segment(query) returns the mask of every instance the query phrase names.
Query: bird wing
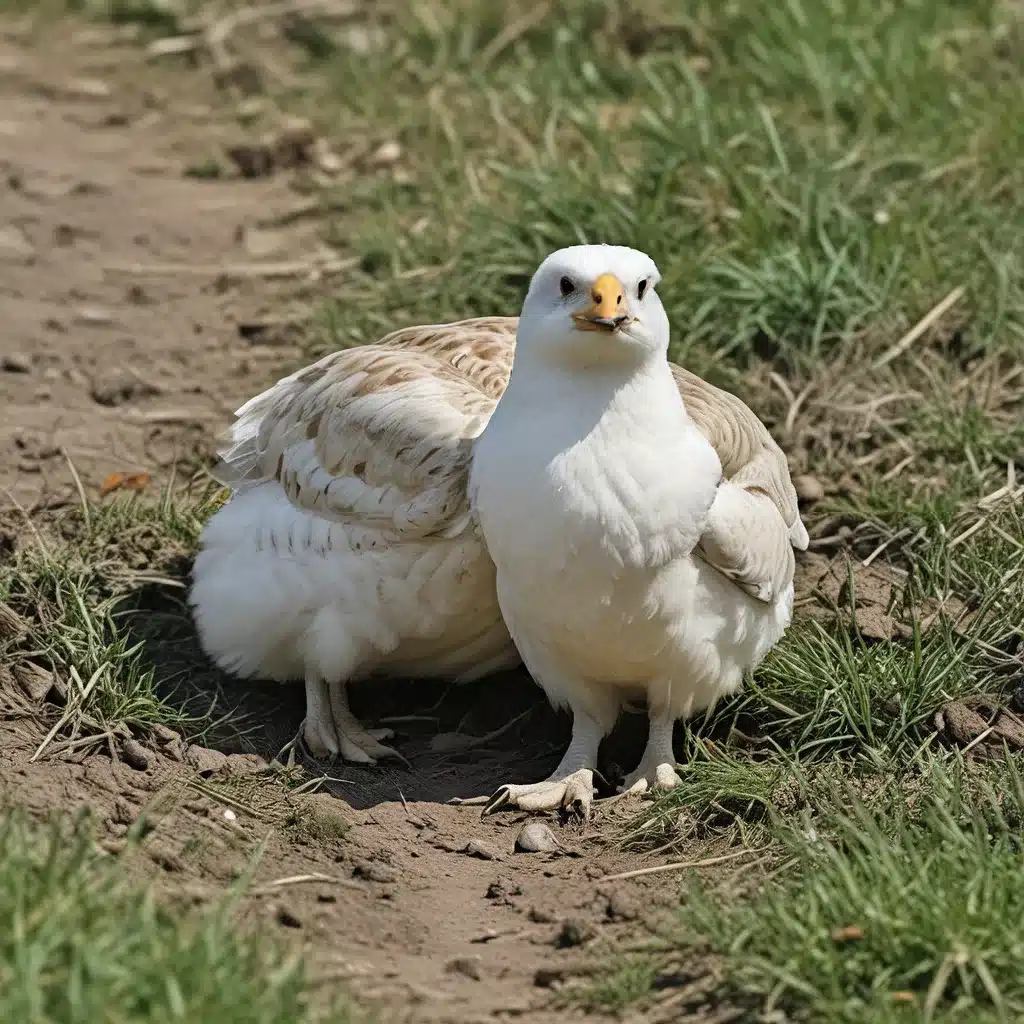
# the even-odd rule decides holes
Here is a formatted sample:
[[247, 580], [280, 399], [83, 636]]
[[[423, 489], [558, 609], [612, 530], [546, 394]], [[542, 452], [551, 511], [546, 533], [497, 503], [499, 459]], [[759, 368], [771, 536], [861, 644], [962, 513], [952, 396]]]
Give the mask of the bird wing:
[[673, 365], [672, 370], [690, 415], [717, 452], [722, 463], [724, 479], [709, 514], [707, 527], [697, 549], [702, 558], [751, 596], [771, 604], [793, 580], [795, 564], [793, 549], [805, 550], [810, 540], [801, 519], [786, 457], [762, 422], [740, 399]]
[[710, 565], [750, 596], [768, 603], [774, 603], [794, 580], [795, 562], [792, 540], [778, 509], [767, 495], [757, 490], [747, 490], [733, 481], [723, 480], [710, 510], [705, 531], [698, 544], [697, 553]]
[[[473, 440], [483, 429], [510, 378], [518, 317], [494, 317], [401, 329], [369, 345], [336, 352], [282, 380], [238, 410], [213, 476], [236, 491], [276, 478], [294, 506], [333, 520], [358, 522], [398, 539], [457, 534], [471, 522], [467, 487]], [[786, 538], [801, 550], [807, 542], [785, 456], [762, 423], [741, 400], [674, 364], [670, 367], [692, 418], [719, 455], [725, 477], [741, 492], [742, 500], [723, 488], [711, 511], [701, 550], [707, 561], [754, 596], [777, 591], [786, 577], [785, 558], [771, 541], [782, 524]]]
[[374, 344], [336, 352], [286, 378], [239, 409], [213, 474], [218, 481], [238, 491], [276, 478], [294, 506], [329, 519], [375, 528], [394, 540], [457, 535], [471, 522], [467, 488], [473, 438], [482, 431], [508, 381], [515, 335], [503, 318], [487, 318], [396, 331]]

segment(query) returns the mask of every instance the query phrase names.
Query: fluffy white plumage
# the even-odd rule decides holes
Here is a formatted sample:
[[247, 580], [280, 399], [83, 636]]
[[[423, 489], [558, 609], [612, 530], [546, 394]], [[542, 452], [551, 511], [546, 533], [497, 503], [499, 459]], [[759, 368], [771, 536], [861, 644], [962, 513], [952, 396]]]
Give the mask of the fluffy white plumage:
[[[203, 530], [190, 598], [203, 648], [223, 669], [244, 677], [306, 680], [305, 739], [314, 754], [371, 762], [397, 753], [383, 744], [384, 734], [364, 729], [348, 709], [347, 683], [379, 674], [474, 679], [520, 661], [498, 604], [494, 565], [469, 507], [468, 482], [475, 443], [508, 384], [516, 343], [516, 318], [488, 318], [398, 331], [371, 345], [335, 353], [281, 381], [239, 409], [215, 474], [234, 494]], [[789, 542], [807, 544], [784, 455], [744, 403], [668, 363], [663, 374], [685, 401], [695, 428], [709, 443], [739, 493], [763, 497], [715, 502], [716, 518], [700, 540], [706, 559], [717, 565], [706, 591], [728, 606], [738, 592], [727, 576], [752, 593], [782, 585], [793, 564]], [[639, 519], [625, 548], [641, 561], [651, 544]], [[760, 541], [749, 545], [741, 530], [751, 517], [762, 519]], [[550, 694], [549, 684], [529, 654], [525, 660]], [[583, 616], [565, 620], [576, 630], [591, 628]], [[556, 407], [574, 395], [556, 395], [549, 386], [546, 392]], [[518, 478], [514, 455], [507, 464], [509, 482]], [[663, 459], [652, 462], [646, 474], [655, 477]], [[633, 608], [638, 620], [648, 614], [642, 602]], [[617, 608], [626, 591], [611, 589]], [[626, 517], [640, 508], [626, 502]], [[488, 473], [502, 470], [492, 458]], [[608, 255], [621, 250], [592, 247]]]
[[734, 691], [783, 633], [791, 618], [793, 592], [793, 540], [805, 545], [806, 532], [788, 522], [764, 490], [723, 478], [722, 460], [690, 415], [667, 361], [668, 322], [656, 290], [658, 270], [645, 254], [618, 246], [580, 246], [554, 253], [537, 270], [523, 306], [511, 379], [475, 448], [469, 492], [497, 571], [497, 594], [503, 617], [530, 672], [555, 705], [570, 708], [574, 717], [572, 743], [554, 774], [542, 783], [503, 786], [488, 803], [488, 810], [511, 804], [527, 810], [571, 805], [588, 810], [599, 741], [612, 727], [624, 702], [638, 696], [648, 700], [650, 735], [641, 765], [627, 780], [628, 789], [675, 785], [672, 724]]

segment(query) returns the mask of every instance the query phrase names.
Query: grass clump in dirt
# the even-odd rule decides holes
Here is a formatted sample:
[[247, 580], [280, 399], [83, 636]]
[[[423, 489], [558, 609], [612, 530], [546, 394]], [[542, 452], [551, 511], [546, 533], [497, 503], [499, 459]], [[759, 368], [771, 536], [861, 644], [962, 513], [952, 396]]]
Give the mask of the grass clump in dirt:
[[736, 901], [702, 888], [692, 890], [682, 909], [680, 943], [705, 945], [723, 957], [728, 997], [765, 1013], [782, 1011], [787, 1019], [824, 1021], [1015, 1020], [1024, 1010], [1024, 991], [1018, 967], [1024, 946], [1024, 895], [1019, 885], [1024, 790], [1016, 767], [1009, 761], [986, 782], [965, 785], [963, 765], [950, 769], [932, 765], [931, 792], [918, 809], [894, 799], [883, 814], [869, 812], [856, 799], [850, 812], [833, 811], [819, 819], [813, 830], [779, 826], [776, 834], [786, 856], [796, 859], [795, 868]]
[[199, 731], [201, 717], [208, 709], [173, 700], [174, 680], [162, 679], [159, 686], [152, 666], [148, 664], [144, 645], [130, 630], [138, 593], [149, 585], [180, 591], [186, 586], [181, 574], [211, 506], [210, 499], [172, 499], [169, 493], [156, 505], [134, 498], [82, 505], [25, 533], [15, 554], [0, 564], [0, 600], [6, 610], [6, 624], [0, 639], [0, 651], [23, 695], [39, 705], [49, 730], [44, 744], [52, 753], [127, 738], [134, 732], [144, 737], [155, 724]]
[[0, 825], [0, 1019], [27, 1023], [84, 1024], [102, 1020], [117, 1024], [178, 1021], [194, 1024], [342, 1024], [356, 1018], [342, 999], [333, 1005], [313, 999], [300, 954], [287, 954], [269, 940], [247, 932], [234, 920], [231, 894], [213, 908], [179, 915], [162, 906], [150, 892], [126, 883], [116, 861], [93, 845], [86, 822], [54, 824], [48, 830], [29, 825], [20, 813], [8, 811]]

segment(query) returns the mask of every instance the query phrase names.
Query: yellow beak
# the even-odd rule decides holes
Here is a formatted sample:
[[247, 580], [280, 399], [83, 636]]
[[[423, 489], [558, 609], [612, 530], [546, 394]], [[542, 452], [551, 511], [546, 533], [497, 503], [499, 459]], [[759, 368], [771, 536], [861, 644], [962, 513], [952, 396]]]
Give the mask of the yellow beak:
[[632, 319], [625, 301], [625, 290], [616, 276], [611, 274], [603, 274], [596, 279], [591, 290], [592, 305], [572, 316], [576, 327], [580, 330], [614, 332]]

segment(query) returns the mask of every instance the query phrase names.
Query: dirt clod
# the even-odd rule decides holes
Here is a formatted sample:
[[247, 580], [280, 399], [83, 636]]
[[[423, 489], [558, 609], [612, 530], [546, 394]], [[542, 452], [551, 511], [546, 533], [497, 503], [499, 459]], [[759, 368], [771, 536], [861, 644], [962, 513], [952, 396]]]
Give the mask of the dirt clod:
[[227, 765], [228, 757], [220, 751], [193, 744], [185, 750], [185, 762], [201, 776], [209, 776], [219, 772]]
[[125, 763], [130, 767], [139, 771], [144, 771], [148, 769], [150, 764], [150, 753], [137, 739], [131, 738], [123, 741], [121, 749], [121, 755]]
[[275, 917], [278, 923], [285, 927], [298, 929], [302, 927], [302, 920], [292, 907], [285, 904], [278, 904], [275, 909]]
[[475, 857], [484, 860], [498, 860], [502, 858], [488, 845], [478, 840], [474, 839], [469, 841], [463, 851], [468, 856]]
[[447, 972], [461, 974], [475, 981], [480, 981], [483, 977], [482, 957], [478, 956], [459, 956], [448, 961], [445, 968]]
[[39, 703], [47, 699], [55, 688], [55, 678], [51, 672], [31, 662], [24, 662], [14, 666], [12, 670], [15, 680], [28, 699], [34, 703]]
[[814, 476], [805, 474], [794, 477], [793, 484], [799, 501], [803, 504], [811, 504], [822, 500], [825, 495], [824, 485]]
[[160, 389], [150, 382], [127, 370], [117, 370], [94, 381], [90, 392], [94, 400], [99, 404], [106, 407], [116, 407], [138, 399], [152, 396], [160, 393]]
[[22, 374], [29, 374], [32, 370], [32, 362], [29, 356], [19, 352], [5, 354], [0, 362], [0, 368], [4, 372]]
[[394, 868], [376, 861], [362, 861], [355, 865], [353, 872], [353, 877], [363, 878], [369, 881], [385, 884], [389, 884], [397, 881], [398, 873]]
[[596, 936], [596, 927], [582, 919], [573, 917], [564, 919], [554, 941], [554, 945], [559, 948], [570, 948], [584, 945]]
[[640, 906], [638, 900], [623, 890], [615, 890], [609, 895], [606, 910], [606, 916], [613, 921], [634, 921], [640, 916]]

